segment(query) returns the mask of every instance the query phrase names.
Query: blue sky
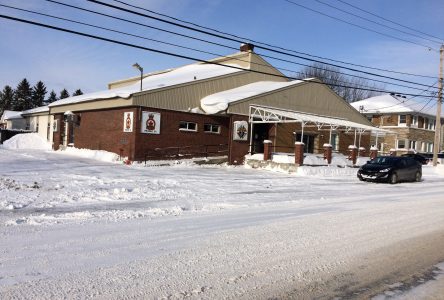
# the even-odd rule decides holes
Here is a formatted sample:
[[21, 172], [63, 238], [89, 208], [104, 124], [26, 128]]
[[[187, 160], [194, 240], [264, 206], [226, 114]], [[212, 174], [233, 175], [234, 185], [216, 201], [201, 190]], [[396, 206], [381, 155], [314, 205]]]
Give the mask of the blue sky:
[[[294, 50], [353, 63], [406, 72], [437, 76], [439, 59], [438, 53], [419, 46], [365, 31], [336, 21], [304, 9], [283, 0], [184, 0], [168, 1], [156, 0], [136, 1], [126, 0], [133, 4], [213, 28], [245, 37]], [[60, 90], [66, 87], [71, 94], [77, 87], [87, 92], [106, 89], [108, 82], [139, 75], [131, 65], [137, 61], [147, 71], [161, 70], [190, 63], [186, 60], [112, 44], [7, 20], [0, 19], [0, 88], [6, 85], [16, 86], [19, 81], [25, 77], [33, 84], [38, 80], [45, 82], [49, 89]], [[440, 0], [345, 0], [350, 3], [386, 18], [430, 34], [444, 38], [444, 1]], [[232, 54], [232, 50], [185, 39], [142, 27], [81, 12], [42, 0], [0, 0], [0, 4], [16, 6], [102, 26], [200, 49], [223, 55]], [[34, 20], [158, 49], [206, 59], [214, 56], [176, 48], [138, 39], [37, 16], [0, 7], [1, 14]], [[157, 22], [107, 8], [83, 0], [59, 1], [103, 12], [225, 44], [236, 48], [240, 45], [235, 42], [225, 41], [180, 29]], [[384, 28], [336, 11], [314, 0], [292, 0], [292, 1], [357, 24], [413, 41], [439, 48], [439, 45]], [[392, 76], [432, 85], [436, 80], [387, 74]], [[327, 3], [355, 13], [360, 12], [335, 0], [321, 0]], [[297, 71], [301, 68], [296, 65], [269, 60], [273, 65]], [[302, 63], [310, 63], [295, 58], [282, 57]], [[112, 0], [102, 1], [116, 4]], [[258, 49], [258, 53], [266, 53]], [[279, 56], [272, 53], [265, 54]]]

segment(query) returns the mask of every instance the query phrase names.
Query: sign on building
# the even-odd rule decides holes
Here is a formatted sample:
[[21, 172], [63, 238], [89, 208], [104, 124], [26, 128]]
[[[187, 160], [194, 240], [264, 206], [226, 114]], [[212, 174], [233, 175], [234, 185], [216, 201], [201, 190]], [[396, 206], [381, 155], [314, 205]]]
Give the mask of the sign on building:
[[161, 117], [160, 113], [154, 112], [142, 112], [142, 114], [141, 133], [154, 134], [160, 134], [160, 123]]
[[248, 122], [246, 121], [235, 121], [234, 123], [233, 130], [233, 140], [242, 141], [247, 141], [248, 139]]
[[133, 112], [124, 112], [124, 116], [123, 131], [126, 132], [133, 132]]

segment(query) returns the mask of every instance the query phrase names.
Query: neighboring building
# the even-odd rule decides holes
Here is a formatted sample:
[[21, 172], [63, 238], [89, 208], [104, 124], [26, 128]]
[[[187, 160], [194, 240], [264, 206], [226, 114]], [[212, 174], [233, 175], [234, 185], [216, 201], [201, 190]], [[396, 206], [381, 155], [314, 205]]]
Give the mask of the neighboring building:
[[53, 116], [49, 114], [49, 106], [43, 106], [23, 111], [21, 115], [25, 120], [25, 129], [39, 134], [42, 137], [46, 139], [50, 142], [52, 142], [53, 136], [53, 130], [52, 125], [54, 120]]
[[[376, 145], [380, 151], [387, 152], [391, 149], [395, 149], [399, 152], [415, 151], [425, 153], [432, 153], [433, 151], [436, 121], [436, 105], [429, 106], [427, 102], [421, 103], [407, 98], [392, 94], [386, 94], [351, 103], [353, 107], [364, 115], [376, 126], [380, 128], [389, 130], [393, 133], [378, 137], [378, 143], [375, 136], [371, 142]], [[441, 135], [441, 141], [439, 146], [440, 152], [443, 148], [443, 140]], [[441, 118], [441, 124], [443, 124], [443, 118]]]
[[305, 141], [309, 152], [320, 153], [323, 143], [335, 144], [335, 150], [345, 152], [349, 144], [358, 144], [358, 135], [362, 146], [369, 147], [369, 132], [376, 129], [370, 122], [346, 102], [318, 80], [298, 81], [289, 81], [276, 69], [254, 52], [252, 45], [243, 45], [240, 52], [229, 56], [216, 58], [207, 63], [196, 63], [173, 69], [143, 75], [142, 90], [140, 90], [140, 76], [111, 83], [108, 90], [63, 99], [49, 104], [53, 127], [53, 144], [55, 149], [68, 146], [111, 151], [133, 160], [143, 160], [154, 153], [165, 153], [188, 149], [191, 154], [203, 153], [211, 146], [216, 150], [227, 148], [230, 163], [241, 163], [246, 153], [260, 151], [264, 139], [273, 139], [275, 150], [283, 152], [279, 148], [291, 148], [287, 152], [293, 152], [294, 142], [299, 139]]
[[0, 122], [1, 126], [5, 129], [16, 130], [25, 130], [26, 128], [26, 120], [22, 117], [21, 112], [17, 111], [15, 111], [5, 110], [0, 120]]

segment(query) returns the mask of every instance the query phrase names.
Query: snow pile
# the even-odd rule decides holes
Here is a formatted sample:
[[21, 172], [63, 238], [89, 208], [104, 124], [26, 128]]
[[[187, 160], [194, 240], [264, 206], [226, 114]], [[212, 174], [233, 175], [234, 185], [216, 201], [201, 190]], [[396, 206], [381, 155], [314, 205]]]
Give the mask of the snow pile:
[[18, 134], [7, 140], [4, 143], [1, 147], [5, 149], [29, 149], [50, 150], [52, 149], [51, 143], [46, 140], [36, 133], [28, 133], [24, 134]]
[[72, 147], [68, 147], [64, 150], [60, 150], [59, 153], [68, 154], [74, 156], [75, 156], [97, 160], [107, 162], [115, 162], [119, 160], [119, 155], [115, 153], [102, 150], [101, 150], [80, 149]]

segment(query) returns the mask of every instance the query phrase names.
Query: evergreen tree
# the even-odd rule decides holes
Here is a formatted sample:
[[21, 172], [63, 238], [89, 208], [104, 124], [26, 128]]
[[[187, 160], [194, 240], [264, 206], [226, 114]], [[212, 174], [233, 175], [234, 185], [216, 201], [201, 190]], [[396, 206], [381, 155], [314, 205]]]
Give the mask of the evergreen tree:
[[81, 89], [77, 89], [73, 94], [72, 96], [76, 96], [83, 95], [83, 91], [82, 93]]
[[0, 114], [3, 114], [4, 110], [12, 110], [12, 105], [14, 98], [14, 90], [8, 85], [6, 85], [1, 93], [0, 100]]
[[58, 100], [56, 93], [55, 93], [53, 89], [50, 93], [49, 98], [46, 100], [46, 104], [49, 104]]
[[13, 102], [13, 110], [20, 111], [21, 111], [33, 108], [32, 97], [32, 88], [31, 88], [29, 83], [25, 77], [18, 85], [15, 91]]
[[42, 81], [38, 81], [36, 85], [33, 87], [32, 92], [32, 98], [33, 106], [36, 107], [42, 106], [44, 103], [45, 96], [47, 92], [46, 87]]
[[63, 89], [60, 93], [60, 99], [62, 99], [70, 97], [70, 95], [66, 89]]

